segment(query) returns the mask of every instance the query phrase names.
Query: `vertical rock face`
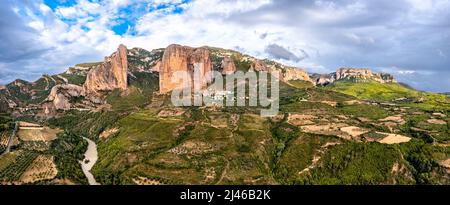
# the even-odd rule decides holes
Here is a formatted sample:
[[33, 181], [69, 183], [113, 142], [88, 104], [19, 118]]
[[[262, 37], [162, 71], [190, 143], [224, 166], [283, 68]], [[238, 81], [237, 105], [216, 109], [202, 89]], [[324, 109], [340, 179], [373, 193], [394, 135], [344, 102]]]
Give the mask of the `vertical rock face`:
[[[166, 93], [171, 91], [179, 86], [184, 84], [186, 82], [172, 82], [172, 78], [174, 77], [174, 73], [179, 71], [186, 72], [190, 73], [192, 75], [194, 71], [194, 68], [198, 68], [201, 78], [205, 79], [205, 74], [212, 70], [212, 64], [210, 59], [209, 50], [206, 48], [193, 48], [185, 46], [175, 45], [171, 45], [167, 47], [164, 53], [160, 68], [160, 93]], [[209, 81], [210, 80], [206, 80], [201, 84], [202, 87], [206, 86]]]
[[286, 68], [282, 76], [282, 80], [285, 81], [296, 80], [311, 81], [311, 80], [307, 72], [304, 71], [304, 69], [296, 68]]
[[228, 56], [225, 56], [222, 61], [221, 64], [222, 74], [223, 74], [227, 75], [232, 74], [236, 71], [236, 67], [234, 63], [233, 59]]
[[84, 85], [85, 91], [88, 93], [98, 93], [102, 91], [111, 91], [115, 89], [126, 90], [127, 88], [127, 76], [128, 68], [127, 53], [127, 49], [124, 45], [120, 45], [117, 52], [113, 53], [110, 57], [105, 58], [105, 61], [100, 65], [97, 68], [93, 69], [89, 72]]

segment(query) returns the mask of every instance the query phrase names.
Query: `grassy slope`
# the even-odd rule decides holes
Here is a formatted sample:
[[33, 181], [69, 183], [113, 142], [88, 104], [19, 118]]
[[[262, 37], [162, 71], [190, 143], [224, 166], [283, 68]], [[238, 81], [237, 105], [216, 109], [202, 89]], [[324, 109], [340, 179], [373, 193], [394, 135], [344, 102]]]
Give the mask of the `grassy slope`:
[[399, 84], [395, 83], [391, 83], [383, 84], [376, 82], [366, 82], [356, 83], [343, 81], [339, 81], [335, 83], [325, 88], [325, 89], [339, 92], [362, 99], [366, 100], [370, 100], [386, 102], [401, 98], [409, 98], [412, 102], [404, 104], [411, 106], [429, 110], [433, 109], [450, 110], [450, 100], [447, 96], [439, 94], [423, 92], [418, 91], [407, 88]]

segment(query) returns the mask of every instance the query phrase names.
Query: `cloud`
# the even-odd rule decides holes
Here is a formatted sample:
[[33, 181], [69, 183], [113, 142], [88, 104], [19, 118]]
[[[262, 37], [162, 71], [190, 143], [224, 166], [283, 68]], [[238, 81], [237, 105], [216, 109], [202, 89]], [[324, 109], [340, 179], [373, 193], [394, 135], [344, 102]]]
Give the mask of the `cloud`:
[[265, 52], [266, 52], [272, 57], [276, 59], [279, 59], [290, 60], [298, 62], [304, 60], [304, 59], [309, 57], [307, 53], [303, 50], [301, 50], [301, 56], [298, 56], [291, 52], [287, 49], [279, 45], [275, 44], [270, 44], [265, 48]]
[[[342, 66], [351, 67], [371, 67], [379, 71], [383, 68], [387, 68], [404, 80], [422, 90], [437, 91], [447, 91], [450, 86], [450, 76], [448, 71], [450, 59], [446, 57], [450, 50], [450, 0], [377, 0], [344, 0], [340, 1], [324, 0], [301, 1], [295, 0], [121, 0], [106, 0], [102, 1], [78, 0], [49, 1], [45, 0], [28, 1], [24, 0], [14, 1], [8, 0], [0, 5], [0, 67], [2, 74], [8, 72], [0, 78], [0, 84], [8, 82], [17, 76], [33, 81], [40, 73], [57, 73], [76, 63], [99, 60], [113, 52], [120, 43], [133, 47], [149, 49], [164, 47], [172, 43], [199, 46], [207, 45], [239, 50], [256, 57], [278, 59], [283, 63], [304, 68], [310, 72], [331, 72]], [[403, 74], [392, 67], [402, 68]]]

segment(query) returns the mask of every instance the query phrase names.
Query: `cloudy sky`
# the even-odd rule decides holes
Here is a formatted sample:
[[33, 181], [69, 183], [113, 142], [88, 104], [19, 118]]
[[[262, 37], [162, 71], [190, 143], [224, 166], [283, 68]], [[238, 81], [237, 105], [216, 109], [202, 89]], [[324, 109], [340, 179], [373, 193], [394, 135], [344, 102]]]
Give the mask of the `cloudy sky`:
[[234, 49], [261, 58], [271, 58], [287, 64], [306, 68], [309, 72], [326, 73], [334, 71], [340, 67], [367, 67], [380, 71], [392, 73], [400, 80], [418, 89], [437, 92], [450, 91], [450, 0], [343, 0], [337, 1], [323, 0], [127, 0], [2, 0], [0, 7], [0, 84], [5, 84], [17, 78], [35, 80], [42, 74], [57, 74], [78, 63], [98, 61], [111, 54], [121, 42], [129, 47], [141, 47], [149, 50], [166, 46], [173, 43], [194, 46], [206, 45]]

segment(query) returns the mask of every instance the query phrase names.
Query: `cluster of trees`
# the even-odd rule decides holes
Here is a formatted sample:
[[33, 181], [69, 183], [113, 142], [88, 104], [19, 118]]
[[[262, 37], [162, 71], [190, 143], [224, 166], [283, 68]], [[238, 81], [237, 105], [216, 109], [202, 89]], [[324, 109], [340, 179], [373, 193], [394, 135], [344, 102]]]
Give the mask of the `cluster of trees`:
[[14, 124], [12, 119], [8, 117], [4, 116], [0, 116], [0, 132], [6, 131], [12, 129], [13, 125]]
[[63, 178], [72, 180], [74, 182], [82, 184], [87, 184], [87, 180], [82, 170], [79, 162], [84, 159], [84, 153], [86, 152], [88, 144], [82, 137], [66, 131], [66, 132], [59, 134], [57, 139], [53, 141], [50, 147], [50, 152], [54, 157], [55, 162], [58, 169], [58, 178]]
[[417, 184], [440, 184], [441, 180], [445, 180], [439, 176], [445, 176], [445, 170], [438, 164], [434, 158], [434, 156], [441, 154], [445, 156], [450, 156], [450, 151], [444, 147], [440, 147], [434, 146], [423, 141], [415, 139], [409, 143], [400, 146], [401, 151], [404, 153], [404, 157], [408, 162], [413, 175]]
[[109, 111], [95, 112], [87, 112], [71, 111], [67, 113], [63, 117], [50, 119], [48, 122], [51, 126], [62, 128], [76, 135], [81, 136], [85, 136], [91, 139], [98, 139], [98, 135], [101, 133], [118, 120], [120, 116], [118, 113]]

